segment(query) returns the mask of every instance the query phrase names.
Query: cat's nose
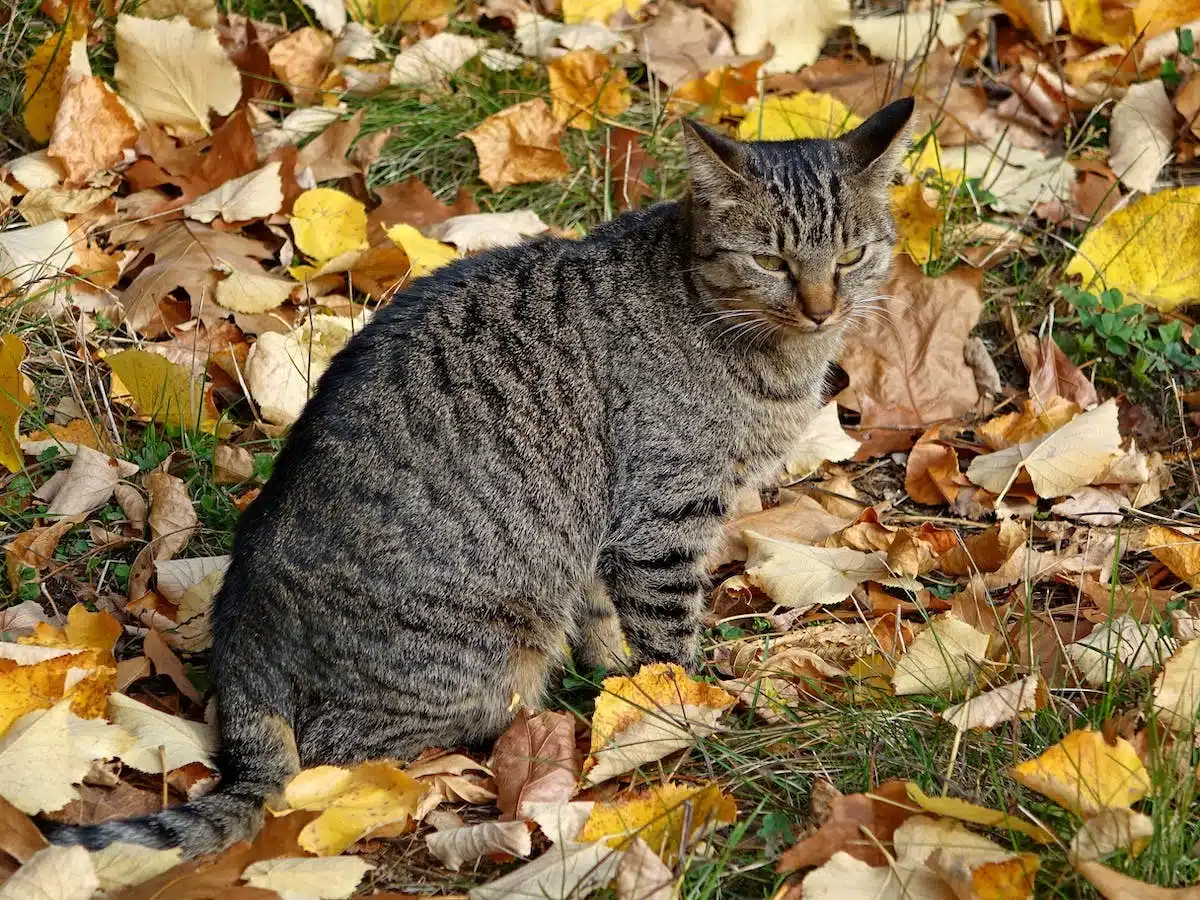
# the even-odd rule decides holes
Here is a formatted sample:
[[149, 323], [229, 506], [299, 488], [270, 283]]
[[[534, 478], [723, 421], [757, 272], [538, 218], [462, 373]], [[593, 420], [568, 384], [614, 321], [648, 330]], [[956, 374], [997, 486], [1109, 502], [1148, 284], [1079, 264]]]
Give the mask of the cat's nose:
[[803, 283], [798, 286], [797, 293], [797, 300], [806, 317], [816, 324], [820, 324], [830, 317], [836, 307], [836, 297], [833, 283]]

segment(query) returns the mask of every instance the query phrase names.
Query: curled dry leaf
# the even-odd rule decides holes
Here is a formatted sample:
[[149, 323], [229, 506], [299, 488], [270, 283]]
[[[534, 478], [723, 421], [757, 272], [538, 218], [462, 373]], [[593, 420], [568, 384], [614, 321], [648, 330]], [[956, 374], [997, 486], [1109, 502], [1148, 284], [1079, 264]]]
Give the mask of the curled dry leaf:
[[457, 871], [465, 864], [473, 863], [485, 855], [496, 853], [525, 858], [533, 851], [529, 829], [524, 821], [503, 822], [486, 822], [474, 825], [443, 829], [427, 835], [425, 841], [427, 849], [452, 871]]
[[715, 732], [720, 717], [735, 699], [724, 690], [693, 680], [679, 665], [659, 663], [645, 666], [633, 677], [614, 677], [603, 680], [603, 692], [597, 700], [592, 721], [591, 751], [584, 767], [586, 785], [595, 785], [691, 745], [697, 737]]
[[246, 368], [246, 382], [263, 418], [269, 422], [281, 425], [291, 424], [298, 418], [313, 388], [335, 355], [361, 326], [361, 322], [347, 318], [317, 314], [310, 316], [302, 326], [286, 334], [267, 332], [260, 335], [250, 352]]
[[480, 177], [494, 192], [515, 184], [556, 180], [570, 173], [570, 169], [562, 153], [560, 144], [563, 128], [542, 99], [537, 98], [508, 108], [488, 118], [464, 135], [473, 143], [480, 161]]
[[186, 484], [177, 477], [155, 471], [145, 476], [143, 483], [150, 495], [149, 515], [148, 521], [154, 546], [154, 559], [170, 559], [179, 554], [187, 545], [199, 524], [199, 519], [187, 490]]
[[313, 103], [331, 65], [334, 42], [331, 36], [317, 28], [303, 27], [270, 45], [269, 57], [271, 67], [298, 107], [304, 107]]
[[390, 84], [394, 86], [411, 86], [434, 85], [444, 82], [461, 67], [488, 46], [485, 39], [441, 32], [431, 37], [424, 39], [397, 55], [390, 70]]
[[639, 54], [656, 78], [668, 85], [675, 85], [687, 79], [701, 76], [725, 62], [729, 62], [734, 50], [732, 40], [724, 27], [709, 14], [698, 8], [675, 3], [660, 5], [658, 13], [640, 33], [638, 43]]
[[940, 557], [939, 566], [946, 575], [961, 576], [999, 571], [1029, 539], [1024, 525], [1013, 519], [1007, 519], [983, 532], [966, 537], [960, 545], [953, 547]]
[[358, 857], [339, 856], [323, 858], [292, 858], [261, 860], [248, 866], [242, 874], [242, 879], [251, 887], [276, 892], [285, 897], [315, 898], [315, 900], [344, 900], [354, 894], [364, 875], [375, 866]]
[[1128, 86], [1124, 95], [1113, 107], [1110, 123], [1110, 145], [1109, 164], [1127, 188], [1148, 194], [1152, 192], [1162, 169], [1174, 156], [1175, 110], [1167, 96], [1162, 80], [1154, 79]]
[[133, 147], [137, 139], [138, 130], [131, 116], [108, 85], [95, 75], [76, 79], [65, 86], [48, 149], [49, 155], [62, 163], [68, 185], [83, 185], [96, 175], [122, 161], [125, 149]]
[[967, 623], [947, 613], [933, 619], [927, 628], [922, 631], [896, 665], [892, 680], [893, 691], [899, 696], [914, 694], [949, 694], [960, 693], [975, 683], [986, 656], [989, 640], [987, 636]]
[[1090, 730], [1073, 731], [1037, 758], [1015, 765], [1012, 770], [1012, 777], [1024, 786], [1049, 798], [1061, 806], [1083, 817], [1093, 816], [1107, 808], [1127, 807], [1146, 796], [1151, 787], [1149, 774], [1132, 745], [1120, 736], [1110, 744], [1102, 733]]
[[570, 52], [548, 64], [553, 115], [561, 123], [583, 130], [590, 130], [598, 117], [611, 119], [625, 111], [631, 103], [628, 78], [622, 69], [613, 67], [608, 57], [594, 50], [583, 49]]
[[1015, 682], [995, 688], [969, 700], [948, 708], [942, 712], [942, 718], [954, 725], [961, 731], [977, 728], [990, 728], [1019, 719], [1027, 719], [1048, 703], [1048, 691], [1040, 675], [1036, 673]]
[[115, 77], [121, 97], [132, 104], [149, 122], [163, 126], [172, 134], [191, 136], [212, 133], [209, 124], [210, 110], [222, 116], [231, 113], [241, 97], [241, 79], [237, 69], [221, 47], [213, 30], [196, 28], [185, 19], [155, 20], [120, 14], [116, 27], [117, 59]]
[[106, 504], [112, 496], [119, 481], [137, 474], [137, 467], [135, 463], [114, 459], [89, 447], [77, 445], [71, 465], [57, 480], [53, 478], [39, 490], [38, 497], [48, 504], [47, 515], [59, 517], [74, 518], [90, 512]]
[[797, 479], [806, 477], [816, 471], [824, 462], [849, 460], [858, 450], [860, 443], [845, 433], [839, 422], [836, 402], [830, 402], [819, 411], [795, 440], [787, 458], [786, 466], [787, 474]]
[[1200, 900], [1200, 886], [1170, 889], [1154, 886], [1120, 873], [1095, 861], [1080, 861], [1075, 867], [1101, 895], [1110, 900]]
[[1023, 335], [1018, 340], [1018, 346], [1029, 373], [1029, 393], [1035, 407], [1045, 407], [1051, 405], [1056, 397], [1066, 400], [1085, 410], [1098, 405], [1099, 399], [1094, 386], [1089, 379], [1060, 348], [1050, 334], [1038, 341], [1031, 335]]
[[527, 803], [566, 802], [576, 792], [579, 775], [579, 762], [575, 751], [574, 720], [570, 714], [546, 711], [533, 716], [523, 708], [507, 731], [496, 740], [492, 755], [492, 767], [495, 773], [498, 798], [496, 803], [504, 819], [528, 818], [522, 807]]
[[1143, 849], [1155, 832], [1153, 820], [1141, 813], [1119, 807], [1102, 810], [1086, 820], [1071, 840], [1069, 855], [1073, 864], [1102, 858], [1120, 850], [1128, 850], [1135, 856]]
[[616, 900], [674, 900], [678, 895], [678, 880], [673, 872], [641, 838], [635, 838], [626, 848], [616, 872]]

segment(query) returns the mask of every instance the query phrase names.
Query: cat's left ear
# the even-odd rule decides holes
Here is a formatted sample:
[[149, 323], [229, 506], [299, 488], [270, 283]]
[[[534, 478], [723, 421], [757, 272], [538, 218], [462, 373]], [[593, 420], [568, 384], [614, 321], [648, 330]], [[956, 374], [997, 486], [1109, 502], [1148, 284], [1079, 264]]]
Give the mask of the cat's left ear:
[[845, 147], [859, 172], [883, 185], [889, 184], [908, 149], [911, 140], [910, 121], [915, 105], [913, 98], [909, 97], [894, 102], [875, 113], [859, 126], [838, 140]]
[[745, 183], [742, 171], [744, 149], [739, 143], [688, 119], [683, 119], [683, 134], [689, 172], [693, 193], [699, 200], [710, 203], [734, 199], [739, 187]]

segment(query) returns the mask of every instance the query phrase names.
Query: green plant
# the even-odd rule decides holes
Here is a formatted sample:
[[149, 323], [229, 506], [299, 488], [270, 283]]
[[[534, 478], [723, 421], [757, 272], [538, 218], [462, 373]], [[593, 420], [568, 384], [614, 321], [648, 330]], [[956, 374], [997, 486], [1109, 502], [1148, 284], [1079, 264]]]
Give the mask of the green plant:
[[1079, 332], [1062, 331], [1056, 336], [1064, 351], [1077, 363], [1095, 362], [1098, 378], [1125, 384], [1132, 376], [1134, 386], [1153, 387], [1152, 375], [1180, 374], [1184, 377], [1200, 372], [1200, 332], [1193, 330], [1188, 341], [1184, 339], [1182, 322], [1166, 321], [1154, 310], [1136, 302], [1127, 302], [1119, 289], [1108, 289], [1098, 295], [1065, 285], [1059, 287], [1059, 293], [1072, 307], [1078, 316]]
[[[1200, 58], [1195, 55], [1195, 47], [1194, 36], [1190, 29], [1184, 27], [1176, 29], [1180, 55], [1193, 63], [1200, 62]], [[1160, 78], [1166, 86], [1173, 89], [1178, 87], [1182, 80], [1182, 75], [1179, 71], [1173, 58], [1167, 57], [1162, 62], [1160, 69]]]

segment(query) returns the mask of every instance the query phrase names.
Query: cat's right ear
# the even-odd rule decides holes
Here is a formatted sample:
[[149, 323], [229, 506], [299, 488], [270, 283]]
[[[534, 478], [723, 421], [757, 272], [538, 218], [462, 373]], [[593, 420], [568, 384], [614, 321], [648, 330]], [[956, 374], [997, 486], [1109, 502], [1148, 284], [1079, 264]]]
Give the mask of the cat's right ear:
[[739, 143], [688, 119], [683, 119], [684, 142], [693, 194], [697, 199], [709, 203], [715, 203], [725, 199], [733, 203], [739, 187], [746, 183], [741, 173], [744, 150]]

